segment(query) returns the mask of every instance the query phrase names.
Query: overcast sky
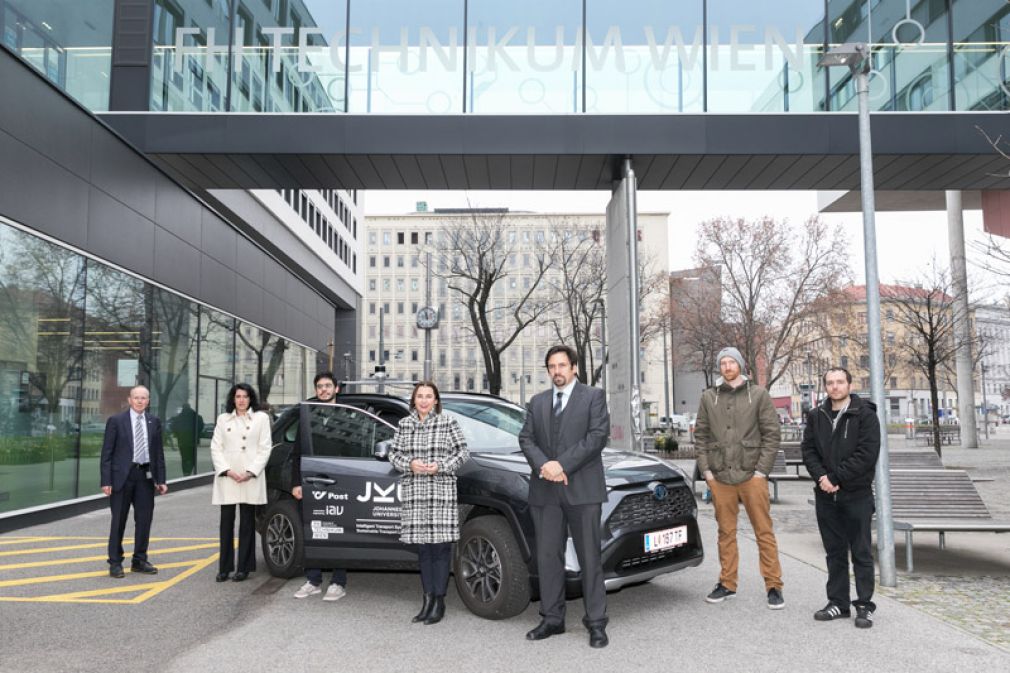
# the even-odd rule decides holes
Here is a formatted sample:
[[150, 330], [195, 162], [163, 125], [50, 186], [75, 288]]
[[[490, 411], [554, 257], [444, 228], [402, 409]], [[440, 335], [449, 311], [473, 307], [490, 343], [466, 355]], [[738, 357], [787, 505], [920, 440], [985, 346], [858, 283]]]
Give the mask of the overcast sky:
[[[817, 212], [817, 193], [794, 191], [639, 191], [638, 212], [670, 212], [670, 269], [690, 268], [698, 223], [719, 216], [746, 217], [771, 216], [799, 223]], [[610, 193], [599, 191], [370, 191], [365, 195], [364, 207], [367, 215], [413, 213], [418, 201], [426, 201], [430, 210], [440, 207], [507, 207], [511, 209], [544, 212], [603, 213]], [[880, 278], [883, 283], [918, 279], [927, 274], [934, 258], [945, 270], [949, 265], [949, 249], [945, 211], [906, 213], [878, 213], [876, 219]], [[864, 253], [861, 215], [857, 213], [821, 215], [825, 220], [842, 226], [849, 242], [849, 260], [857, 283], [864, 283]], [[981, 211], [967, 210], [964, 215], [969, 260], [980, 260], [980, 254], [972, 249], [971, 241], [983, 241]], [[985, 294], [1006, 294], [993, 279], [970, 267], [969, 273], [986, 286]]]

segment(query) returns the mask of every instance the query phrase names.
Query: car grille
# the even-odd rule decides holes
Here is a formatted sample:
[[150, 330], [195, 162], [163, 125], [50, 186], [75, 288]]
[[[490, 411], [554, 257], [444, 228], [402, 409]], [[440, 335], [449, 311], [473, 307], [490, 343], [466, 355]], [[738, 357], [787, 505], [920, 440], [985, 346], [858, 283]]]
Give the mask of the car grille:
[[662, 564], [673, 556], [677, 550], [669, 550], [652, 554], [623, 559], [617, 567], [617, 571], [620, 573], [631, 570]]
[[613, 530], [634, 526], [646, 525], [654, 522], [687, 517], [692, 514], [695, 505], [693, 495], [688, 487], [678, 487], [670, 489], [667, 498], [661, 501], [656, 499], [651, 492], [639, 493], [626, 496], [616, 508], [608, 520], [608, 526]]

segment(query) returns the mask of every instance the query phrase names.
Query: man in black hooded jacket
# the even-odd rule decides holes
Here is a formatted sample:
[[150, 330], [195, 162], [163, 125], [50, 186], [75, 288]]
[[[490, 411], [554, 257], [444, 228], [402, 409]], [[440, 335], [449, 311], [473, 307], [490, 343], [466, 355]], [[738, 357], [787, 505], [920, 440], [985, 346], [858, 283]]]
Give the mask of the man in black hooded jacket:
[[876, 606], [872, 601], [875, 580], [871, 547], [871, 522], [874, 511], [872, 484], [880, 448], [880, 427], [875, 404], [850, 393], [852, 375], [842, 367], [828, 369], [823, 378], [828, 397], [823, 403], [809, 412], [802, 442], [803, 459], [808, 472], [815, 482], [815, 500], [817, 521], [826, 553], [828, 572], [827, 590], [828, 604], [813, 615], [817, 621], [827, 621], [850, 616], [849, 556], [851, 552], [857, 599], [851, 603], [856, 609], [855, 626], [869, 629]]

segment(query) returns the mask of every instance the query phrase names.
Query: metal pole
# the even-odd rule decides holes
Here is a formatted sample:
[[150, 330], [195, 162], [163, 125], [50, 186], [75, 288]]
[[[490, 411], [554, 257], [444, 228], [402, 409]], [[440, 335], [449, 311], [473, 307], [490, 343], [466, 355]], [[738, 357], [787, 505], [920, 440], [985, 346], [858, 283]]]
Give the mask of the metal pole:
[[630, 360], [632, 431], [632, 449], [640, 451], [642, 447], [641, 378], [641, 344], [639, 320], [640, 312], [638, 293], [639, 284], [637, 242], [637, 183], [631, 159], [624, 159], [622, 172], [623, 176], [622, 187], [625, 191], [625, 198], [629, 263], [629, 280]]
[[945, 191], [951, 264], [951, 280], [953, 288], [953, 310], [956, 377], [957, 381], [958, 413], [960, 417], [961, 448], [978, 448], [978, 436], [975, 415], [973, 369], [971, 352], [972, 332], [970, 320], [962, 202], [961, 191], [949, 190]]
[[521, 350], [521, 365], [520, 388], [520, 404], [525, 407], [526, 403], [525, 387], [526, 377], [526, 348], [524, 345]]
[[[378, 358], [379, 366], [383, 367], [385, 363], [384, 354], [384, 309], [380, 305], [379, 312], [379, 347]], [[380, 372], [376, 372], [376, 377], [381, 381], [385, 379], [386, 375], [384, 371]], [[379, 385], [377, 389], [380, 395], [384, 393], [384, 385]]]
[[[423, 379], [429, 382], [432, 378], [432, 360], [431, 333], [431, 329], [425, 329], [425, 357], [423, 367]], [[426, 288], [425, 307], [431, 306], [431, 254], [429, 251], [426, 255]]]
[[896, 587], [896, 575], [886, 418], [886, 404], [883, 385], [883, 356], [880, 311], [879, 281], [875, 226], [875, 203], [869, 103], [869, 72], [871, 65], [867, 46], [863, 45], [863, 59], [856, 69], [855, 75], [857, 81], [862, 212], [864, 228], [865, 268], [872, 399], [876, 405], [881, 428], [881, 444], [875, 479], [876, 483], [877, 541], [881, 586]]
[[669, 369], [668, 358], [667, 335], [665, 321], [662, 326], [663, 342], [663, 356], [665, 411], [668, 425], [671, 423], [670, 394]]
[[[982, 362], [981, 367], [982, 403], [982, 416], [985, 435], [985, 439], [989, 440], [988, 419], [988, 410], [986, 392], [986, 379], [985, 381], [986, 366]], [[962, 432], [963, 430], [964, 423], [962, 420]]]
[[603, 301], [599, 299], [598, 303], [600, 307], [601, 315], [601, 356], [602, 360], [601, 371], [601, 385], [606, 395], [607, 389], [607, 353], [606, 330], [606, 307]]

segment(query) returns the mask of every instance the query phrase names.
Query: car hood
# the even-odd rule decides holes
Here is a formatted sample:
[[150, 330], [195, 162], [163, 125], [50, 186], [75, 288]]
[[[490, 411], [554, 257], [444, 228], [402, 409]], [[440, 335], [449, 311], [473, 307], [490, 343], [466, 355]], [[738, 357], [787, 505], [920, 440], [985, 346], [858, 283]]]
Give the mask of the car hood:
[[[682, 473], [657, 458], [648, 455], [613, 449], [605, 449], [602, 455], [607, 486], [611, 488], [619, 488], [635, 484], [683, 477]], [[525, 475], [529, 474], [530, 468], [523, 454], [519, 453], [508, 454], [471, 452], [471, 459], [485, 467], [506, 470]]]

